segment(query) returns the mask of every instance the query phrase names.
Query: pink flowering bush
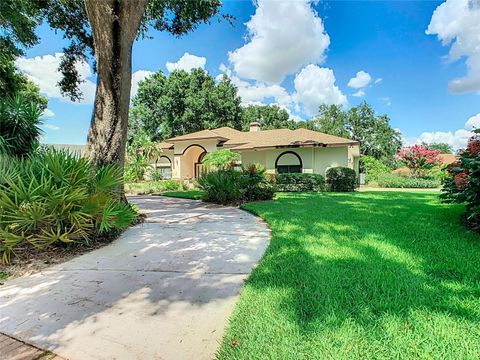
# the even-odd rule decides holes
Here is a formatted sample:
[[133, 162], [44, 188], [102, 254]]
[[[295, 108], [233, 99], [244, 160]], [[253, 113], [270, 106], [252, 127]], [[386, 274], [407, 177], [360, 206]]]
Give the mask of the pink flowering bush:
[[441, 165], [441, 160], [439, 156], [440, 152], [439, 150], [432, 150], [427, 147], [429, 146], [421, 145], [415, 145], [409, 146], [400, 149], [397, 155], [397, 159], [401, 161], [405, 166], [409, 168], [413, 177], [421, 177], [425, 176], [426, 171], [435, 167]]

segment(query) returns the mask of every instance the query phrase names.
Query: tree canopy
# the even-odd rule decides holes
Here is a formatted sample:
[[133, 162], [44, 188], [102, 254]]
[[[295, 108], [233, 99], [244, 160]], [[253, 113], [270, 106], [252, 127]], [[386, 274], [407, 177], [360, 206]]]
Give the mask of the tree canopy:
[[227, 126], [238, 129], [242, 129], [242, 109], [240, 105], [241, 101], [235, 86], [226, 75], [217, 83], [204, 69], [194, 69], [190, 72], [179, 70], [174, 71], [167, 77], [160, 71], [141, 82], [137, 94], [133, 99], [130, 111], [129, 137], [131, 138], [140, 129], [144, 131], [154, 140], [162, 140], [172, 137], [201, 130]]
[[394, 163], [396, 154], [402, 145], [401, 135], [399, 131], [394, 129], [390, 125], [390, 118], [386, 115], [376, 115], [374, 110], [368, 103], [364, 102], [361, 104], [351, 108], [346, 112], [339, 105], [321, 105], [319, 109], [319, 114], [313, 119], [303, 124], [306, 127], [322, 132], [333, 135], [352, 139], [360, 142], [360, 150], [362, 154], [372, 156], [390, 166]]
[[426, 146], [430, 149], [432, 150], [436, 150], [440, 151], [441, 154], [453, 154], [454, 152], [453, 147], [450, 145], [446, 143], [427, 143], [423, 142], [422, 145]]
[[249, 105], [243, 109], [243, 130], [248, 130], [251, 122], [259, 122], [262, 130], [285, 128], [294, 129], [297, 127], [297, 123], [292, 119], [286, 110], [281, 108], [277, 105]]

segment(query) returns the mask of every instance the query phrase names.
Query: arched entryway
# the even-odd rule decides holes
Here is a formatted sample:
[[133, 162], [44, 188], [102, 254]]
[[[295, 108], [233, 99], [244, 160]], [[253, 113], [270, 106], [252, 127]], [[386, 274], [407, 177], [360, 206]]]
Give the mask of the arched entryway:
[[296, 153], [292, 151], [285, 151], [278, 156], [275, 162], [275, 168], [277, 173], [301, 173], [303, 165], [301, 157]]
[[155, 165], [157, 169], [161, 174], [162, 175], [162, 179], [171, 179], [172, 175], [172, 162], [170, 158], [164, 155], [163, 155], [156, 161]]
[[202, 170], [202, 166], [201, 162], [203, 158], [207, 152], [205, 148], [200, 145], [194, 144], [187, 147], [184, 151], [181, 158], [181, 178], [186, 179], [195, 179], [200, 175]]

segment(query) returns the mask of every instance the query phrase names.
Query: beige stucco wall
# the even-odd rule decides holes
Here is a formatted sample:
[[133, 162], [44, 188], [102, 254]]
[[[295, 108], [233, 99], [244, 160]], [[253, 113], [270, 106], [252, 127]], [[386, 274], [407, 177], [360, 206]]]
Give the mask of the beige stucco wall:
[[[194, 177], [194, 164], [197, 160], [199, 155], [204, 151], [202, 147], [208, 152], [213, 152], [217, 150], [217, 146], [218, 140], [200, 140], [194, 142], [188, 141], [175, 142], [174, 149], [172, 173], [172, 177], [175, 179], [186, 179]], [[197, 146], [191, 146], [193, 145], [199, 145]]]
[[[278, 156], [286, 151], [293, 152], [299, 155], [302, 160], [302, 171], [305, 173], [316, 173], [325, 175], [327, 169], [331, 167], [343, 166], [353, 168], [358, 172], [358, 160], [357, 163], [357, 169], [355, 169], [355, 152], [344, 146], [345, 147], [307, 148], [270, 149], [266, 150], [250, 151], [242, 152], [242, 164], [246, 165], [254, 163], [259, 163], [265, 167], [268, 173], [275, 173], [275, 162]], [[295, 159], [289, 156], [287, 158]], [[283, 155], [280, 159], [284, 159]]]

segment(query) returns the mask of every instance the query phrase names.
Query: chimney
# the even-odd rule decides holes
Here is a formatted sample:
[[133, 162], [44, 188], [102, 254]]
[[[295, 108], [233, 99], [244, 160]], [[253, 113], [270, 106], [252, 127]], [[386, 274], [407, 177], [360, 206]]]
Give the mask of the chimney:
[[261, 127], [259, 122], [251, 122], [250, 125], [250, 130], [248, 131], [252, 132], [256, 132], [261, 130]]

